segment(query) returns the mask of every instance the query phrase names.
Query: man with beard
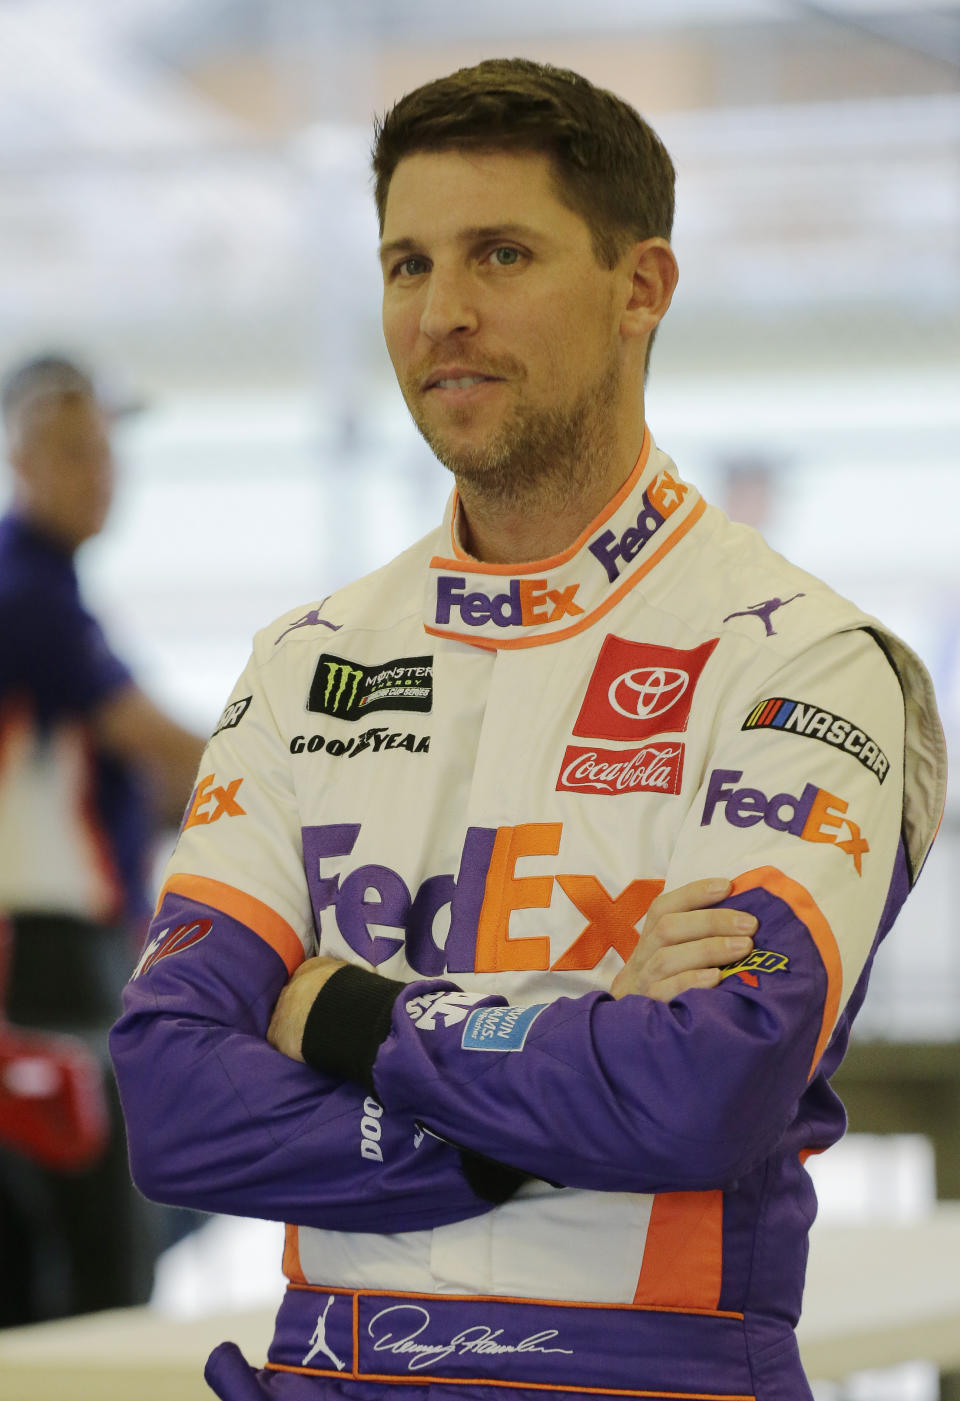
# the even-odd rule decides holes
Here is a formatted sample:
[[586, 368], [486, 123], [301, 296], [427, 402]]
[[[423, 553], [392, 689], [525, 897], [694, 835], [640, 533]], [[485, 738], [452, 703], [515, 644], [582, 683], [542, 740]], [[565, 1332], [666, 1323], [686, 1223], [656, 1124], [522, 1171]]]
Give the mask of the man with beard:
[[494, 60], [426, 85], [403, 98], [379, 125], [374, 153], [387, 346], [412, 417], [457, 484], [441, 527], [385, 568], [264, 630], [210, 745], [148, 943], [112, 1039], [138, 1185], [159, 1199], [286, 1221], [286, 1292], [266, 1366], [252, 1369], [232, 1343], [215, 1350], [205, 1375], [221, 1398], [329, 1398], [601, 1395], [795, 1401], [808, 1396], [794, 1337], [814, 1195], [802, 1161], [841, 1136], [844, 1112], [828, 1084], [865, 991], [869, 965], [929, 850], [943, 801], [943, 743], [928, 679], [919, 661], [887, 630], [706, 504], [652, 440], [643, 415], [650, 343], [674, 293], [673, 166], [657, 136], [629, 105], [573, 73], [521, 60]]

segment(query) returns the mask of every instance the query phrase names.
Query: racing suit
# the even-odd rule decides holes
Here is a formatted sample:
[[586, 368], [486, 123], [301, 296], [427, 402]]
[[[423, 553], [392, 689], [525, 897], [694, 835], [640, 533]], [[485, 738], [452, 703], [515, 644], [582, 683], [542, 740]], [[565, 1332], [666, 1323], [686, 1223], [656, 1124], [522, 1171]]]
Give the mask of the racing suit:
[[[211, 743], [112, 1047], [128, 1122], [133, 1177], [148, 1196], [207, 1209], [286, 1220], [286, 1289], [266, 1367], [254, 1371], [231, 1343], [212, 1354], [206, 1378], [222, 1398], [540, 1397], [546, 1394], [793, 1401], [809, 1396], [794, 1338], [815, 1196], [803, 1161], [841, 1136], [844, 1110], [827, 1082], [842, 1057], [875, 952], [922, 866], [943, 807], [944, 749], [928, 677], [914, 655], [884, 628], [703, 501], [648, 438], [631, 476], [593, 525], [562, 555], [518, 567], [479, 564], [460, 547], [455, 493], [442, 527], [381, 570], [263, 630]], [[607, 992], [656, 893], [708, 875], [733, 879], [728, 904], [758, 917], [754, 951], [712, 987], [665, 1002]], [[272, 1050], [264, 1034], [281, 987], [314, 949], [348, 960], [321, 992], [307, 1022], [304, 1065]]]

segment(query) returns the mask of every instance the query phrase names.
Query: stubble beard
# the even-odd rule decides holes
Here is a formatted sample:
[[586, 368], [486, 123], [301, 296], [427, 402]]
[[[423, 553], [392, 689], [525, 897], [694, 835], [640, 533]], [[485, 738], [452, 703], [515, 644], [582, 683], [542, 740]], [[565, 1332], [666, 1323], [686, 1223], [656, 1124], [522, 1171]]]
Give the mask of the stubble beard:
[[[573, 403], [542, 408], [518, 402], [497, 430], [480, 446], [459, 445], [453, 435], [429, 426], [407, 401], [416, 426], [438, 460], [452, 472], [460, 490], [477, 505], [491, 511], [538, 511], [563, 509], [603, 474], [609, 461], [615, 437], [615, 418], [622, 374], [615, 347], [600, 372]], [[466, 422], [469, 410], [463, 410], [461, 422]]]

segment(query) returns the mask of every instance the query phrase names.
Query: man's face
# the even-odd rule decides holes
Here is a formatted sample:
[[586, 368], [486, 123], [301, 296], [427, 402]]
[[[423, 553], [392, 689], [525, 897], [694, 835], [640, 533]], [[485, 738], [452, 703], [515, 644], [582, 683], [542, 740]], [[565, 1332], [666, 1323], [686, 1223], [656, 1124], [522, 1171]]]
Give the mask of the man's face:
[[516, 497], [527, 483], [555, 479], [571, 488], [612, 431], [622, 392], [617, 293], [624, 279], [597, 264], [587, 224], [557, 198], [547, 157], [528, 153], [445, 151], [412, 154], [399, 163], [388, 190], [381, 255], [384, 279], [383, 320], [385, 339], [407, 406], [430, 447], [463, 483], [502, 496]]
[[52, 397], [26, 409], [11, 459], [23, 486], [31, 517], [73, 549], [103, 528], [112, 499], [114, 486], [114, 468], [106, 418], [94, 402], [82, 396]]

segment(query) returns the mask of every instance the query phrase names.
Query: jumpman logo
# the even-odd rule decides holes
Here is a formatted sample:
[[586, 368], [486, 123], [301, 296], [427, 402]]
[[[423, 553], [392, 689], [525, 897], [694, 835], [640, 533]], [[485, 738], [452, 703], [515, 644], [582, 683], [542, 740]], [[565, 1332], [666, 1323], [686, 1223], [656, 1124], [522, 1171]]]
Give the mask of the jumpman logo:
[[325, 1333], [325, 1323], [326, 1315], [334, 1301], [335, 1295], [330, 1295], [322, 1313], [318, 1315], [316, 1327], [310, 1342], [311, 1346], [301, 1365], [306, 1366], [320, 1352], [325, 1353], [330, 1359], [338, 1370], [344, 1370], [346, 1364], [337, 1357], [326, 1342]]
[[334, 631], [339, 630], [342, 625], [335, 625], [319, 616], [320, 610], [327, 601], [326, 597], [317, 608], [310, 610], [286, 629], [276, 640], [275, 646], [286, 637], [290, 631], [305, 627], [324, 626]]
[[737, 616], [754, 616], [764, 623], [767, 637], [775, 635], [775, 631], [769, 619], [772, 613], [801, 597], [806, 596], [802, 593], [798, 593], [787, 599], [773, 598], [743, 610], [732, 613], [722, 620], [726, 622]]

